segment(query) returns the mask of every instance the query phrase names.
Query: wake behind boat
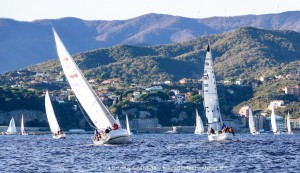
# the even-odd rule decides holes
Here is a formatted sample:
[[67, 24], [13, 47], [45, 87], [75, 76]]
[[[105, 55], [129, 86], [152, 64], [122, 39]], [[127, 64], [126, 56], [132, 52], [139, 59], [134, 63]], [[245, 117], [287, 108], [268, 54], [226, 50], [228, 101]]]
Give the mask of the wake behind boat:
[[[111, 114], [102, 102], [98, 97], [95, 92], [89, 84], [72, 57], [67, 50], [64, 45], [54, 28], [52, 28], [54, 35], [57, 51], [61, 64], [62, 68], [67, 79], [77, 99], [82, 106], [85, 111], [90, 119], [93, 126], [92, 126], [95, 130], [95, 134], [101, 134], [101, 132], [109, 132], [109, 138], [107, 141], [99, 142], [95, 140], [95, 136], [92, 138], [95, 145], [101, 145], [105, 143], [114, 144], [123, 144], [129, 142], [129, 137], [128, 133], [126, 129], [117, 128], [113, 128], [117, 123]], [[104, 139], [104, 136], [101, 137]]]
[[226, 129], [222, 129], [222, 125], [223, 125], [219, 107], [218, 96], [217, 92], [215, 76], [214, 72], [213, 61], [211, 53], [210, 47], [208, 44], [207, 51], [205, 60], [203, 80], [203, 85], [202, 89], [204, 98], [204, 106], [205, 112], [208, 122], [208, 139], [209, 141], [230, 140], [233, 138], [233, 130], [231, 127], [232, 133], [229, 133]]

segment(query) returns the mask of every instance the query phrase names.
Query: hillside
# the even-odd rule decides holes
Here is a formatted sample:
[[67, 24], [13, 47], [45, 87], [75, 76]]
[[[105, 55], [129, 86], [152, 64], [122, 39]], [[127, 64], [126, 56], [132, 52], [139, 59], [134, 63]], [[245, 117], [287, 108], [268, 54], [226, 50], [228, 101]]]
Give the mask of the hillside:
[[52, 37], [50, 21], [54, 25], [72, 54], [99, 48], [108, 47], [125, 44], [136, 45], [156, 45], [173, 43], [191, 40], [204, 35], [223, 33], [237, 29], [243, 26], [250, 26], [267, 29], [293, 30], [299, 33], [300, 29], [300, 12], [296, 11], [294, 12], [287, 12], [278, 14], [254, 15], [250, 15], [231, 17], [217, 17], [202, 19], [194, 19], [168, 15], [156, 14], [149, 14], [126, 20], [120, 21], [105, 21], [99, 20], [91, 21], [87, 21], [75, 18], [66, 18], [51, 20], [41, 20], [29, 22], [25, 22], [8, 19], [0, 19], [0, 56], [1, 60], [0, 69], [0, 74], [7, 71], [19, 69], [30, 65], [56, 58], [53, 36]]
[[[240, 78], [252, 80], [257, 79], [261, 76], [272, 76], [280, 72], [276, 68], [284, 69], [295, 62], [299, 61], [300, 44], [298, 41], [300, 38], [300, 34], [292, 31], [272, 31], [248, 27], [244, 27], [240, 29], [229, 33], [217, 35], [204, 36], [192, 41], [166, 45], [144, 47], [125, 45], [99, 49], [94, 50], [78, 54], [74, 56], [79, 66], [84, 72], [87, 78], [96, 78], [103, 80], [113, 78], [118, 78], [127, 83], [151, 84], [151, 82], [168, 80], [177, 81], [184, 77], [196, 79], [200, 78], [203, 72], [203, 63], [205, 55], [205, 47], [210, 41], [215, 62], [216, 75], [218, 80], [231, 80]], [[61, 69], [59, 62], [55, 60], [32, 66], [28, 69], [32, 71], [50, 73], [58, 73]]]

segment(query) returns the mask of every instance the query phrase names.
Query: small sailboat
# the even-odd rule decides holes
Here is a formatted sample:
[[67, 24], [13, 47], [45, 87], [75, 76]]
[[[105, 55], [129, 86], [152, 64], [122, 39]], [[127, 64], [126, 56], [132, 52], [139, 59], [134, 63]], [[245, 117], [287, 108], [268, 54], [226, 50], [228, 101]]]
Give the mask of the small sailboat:
[[21, 135], [27, 135], [29, 134], [25, 132], [24, 119], [23, 115], [22, 113], [21, 121], [21, 125], [20, 132], [21, 130]]
[[65, 135], [60, 128], [60, 127], [57, 121], [53, 107], [51, 101], [48, 90], [46, 90], [45, 99], [45, 105], [46, 113], [48, 121], [52, 134], [53, 138], [56, 139], [64, 138], [66, 137], [66, 133]]
[[272, 130], [275, 135], [279, 135], [280, 133], [281, 132], [277, 129], [276, 116], [274, 110], [274, 106], [272, 106], [271, 110], [272, 108], [271, 112], [272, 110], [271, 115], [271, 122]]
[[255, 126], [254, 119], [252, 111], [252, 110], [249, 106], [249, 126], [250, 132], [253, 136], [254, 135], [260, 134], [260, 132], [256, 130]]
[[6, 132], [6, 134], [11, 135], [17, 134], [17, 132], [14, 119], [12, 116], [12, 119], [10, 121], [9, 126]]
[[[204, 106], [205, 112], [208, 122], [208, 139], [209, 141], [230, 140], [233, 138], [233, 133], [228, 133], [230, 132], [223, 131], [222, 126], [223, 125], [221, 116], [220, 111], [218, 98], [216, 82], [214, 71], [212, 55], [211, 52], [210, 47], [208, 44], [206, 55], [204, 66], [204, 74], [202, 79], [203, 81], [203, 88], [202, 88], [204, 99]], [[221, 133], [218, 132], [221, 131], [223, 132]]]
[[92, 138], [94, 145], [113, 144], [121, 144], [128, 143], [129, 139], [128, 133], [126, 129], [119, 128], [116, 121], [112, 115], [96, 94], [95, 92], [86, 79], [83, 74], [80, 70], [72, 57], [64, 45], [54, 28], [52, 28], [54, 36], [57, 51], [60, 62], [65, 75], [77, 99], [82, 106], [92, 123], [93, 127], [95, 131], [95, 135]]
[[128, 134], [129, 135], [131, 135], [131, 132], [129, 122], [128, 115], [126, 113], [126, 126]]
[[290, 116], [288, 111], [288, 113], [286, 123], [288, 134], [293, 134], [291, 127]]
[[204, 130], [203, 123], [197, 109], [196, 110], [196, 127], [194, 133], [195, 134], [204, 134]]

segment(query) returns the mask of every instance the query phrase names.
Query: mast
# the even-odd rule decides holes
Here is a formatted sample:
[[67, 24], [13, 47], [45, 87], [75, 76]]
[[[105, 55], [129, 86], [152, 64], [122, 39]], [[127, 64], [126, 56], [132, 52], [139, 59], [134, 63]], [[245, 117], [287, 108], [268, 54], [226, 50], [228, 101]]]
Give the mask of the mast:
[[220, 130], [222, 125], [222, 121], [220, 113], [218, 97], [216, 85], [216, 81], [214, 72], [213, 61], [211, 52], [210, 45], [207, 46], [207, 51], [204, 66], [203, 84], [204, 105], [205, 112], [208, 122], [208, 131], [211, 127], [215, 130]]

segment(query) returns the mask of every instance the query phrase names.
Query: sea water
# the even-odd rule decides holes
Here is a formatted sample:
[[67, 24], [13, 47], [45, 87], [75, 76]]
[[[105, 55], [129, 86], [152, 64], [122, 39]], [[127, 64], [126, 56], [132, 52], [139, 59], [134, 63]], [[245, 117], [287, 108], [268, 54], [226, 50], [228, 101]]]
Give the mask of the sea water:
[[55, 140], [49, 135], [30, 135], [26, 136], [16, 135], [4, 135], [0, 136], [0, 172], [98, 172], [206, 172], [300, 172], [300, 134], [286, 135], [261, 134], [255, 136], [248, 134], [237, 134], [234, 139], [230, 141], [214, 142], [208, 142], [207, 135], [181, 134], [132, 134], [130, 143], [125, 145], [115, 145], [93, 146], [91, 139], [91, 134], [69, 134], [66, 139]]

